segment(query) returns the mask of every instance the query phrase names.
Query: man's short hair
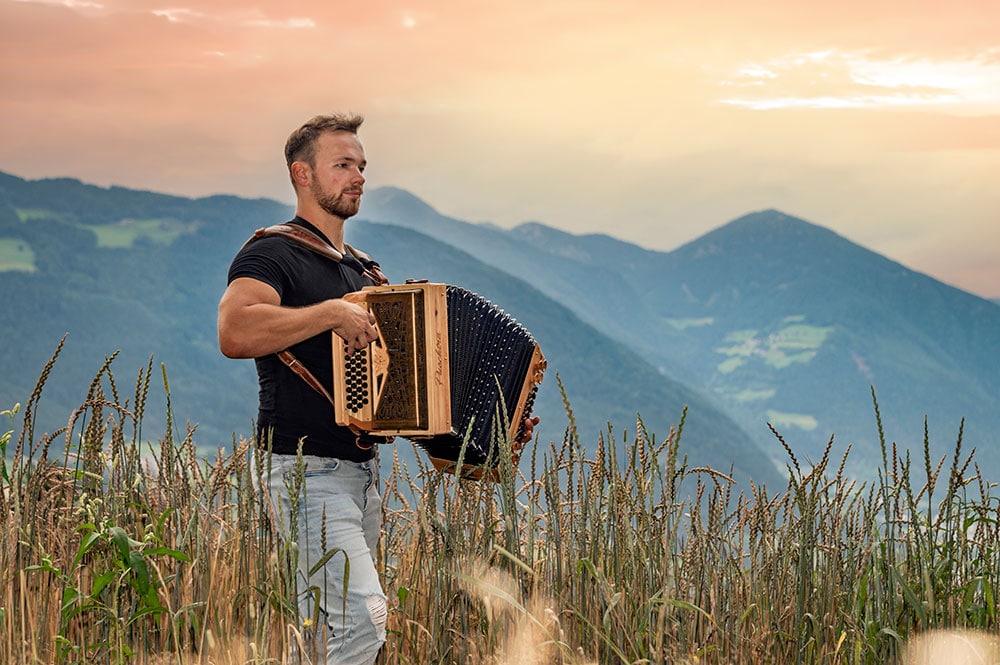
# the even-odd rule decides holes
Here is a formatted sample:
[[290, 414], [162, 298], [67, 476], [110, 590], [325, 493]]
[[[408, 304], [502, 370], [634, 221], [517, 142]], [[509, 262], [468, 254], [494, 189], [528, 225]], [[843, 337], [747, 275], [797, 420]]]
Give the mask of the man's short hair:
[[345, 131], [356, 134], [359, 127], [364, 120], [363, 115], [336, 113], [328, 115], [318, 115], [312, 118], [290, 135], [285, 143], [285, 157], [289, 170], [293, 162], [300, 161], [307, 163], [311, 166], [315, 166], [314, 162], [316, 149], [316, 141], [324, 132]]

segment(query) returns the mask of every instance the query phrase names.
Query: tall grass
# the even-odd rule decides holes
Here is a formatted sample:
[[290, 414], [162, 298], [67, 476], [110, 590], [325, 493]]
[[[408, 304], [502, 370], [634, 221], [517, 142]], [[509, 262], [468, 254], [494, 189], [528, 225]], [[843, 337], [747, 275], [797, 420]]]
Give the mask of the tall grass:
[[[996, 500], [958, 432], [953, 456], [932, 461], [926, 433], [920, 461], [887, 442], [879, 424], [883, 463], [867, 483], [843, 475], [849, 449], [835, 459], [832, 438], [819, 462], [804, 466], [778, 431], [773, 433], [788, 455], [786, 487], [737, 486], [725, 470], [690, 467], [682, 451], [683, 413], [676, 429], [659, 439], [639, 420], [625, 432], [606, 431], [584, 442], [567, 403], [567, 425], [561, 440], [533, 444], [517, 469], [504, 451], [496, 483], [459, 480], [432, 471], [419, 455], [409, 469], [398, 448], [382, 448], [386, 520], [378, 558], [390, 604], [388, 640], [378, 662], [411, 664], [880, 663], [897, 662], [909, 637], [937, 627], [995, 631], [1000, 545]], [[5, 460], [0, 470], [0, 663], [288, 663], [308, 618], [297, 617], [292, 579], [295, 551], [279, 541], [266, 494], [257, 490], [270, 462], [262, 447], [240, 437], [208, 456], [195, 449], [195, 431], [177, 432], [171, 418], [166, 373], [168, 427], [155, 445], [145, 444], [141, 425], [154, 363], [141, 370], [129, 396], [121, 395], [107, 360], [64, 430], [35, 437], [34, 412], [57, 350], [21, 413], [6, 410], [0, 417], [24, 419], [17, 439], [12, 428], [0, 441]], [[61, 436], [63, 453], [49, 456]]]

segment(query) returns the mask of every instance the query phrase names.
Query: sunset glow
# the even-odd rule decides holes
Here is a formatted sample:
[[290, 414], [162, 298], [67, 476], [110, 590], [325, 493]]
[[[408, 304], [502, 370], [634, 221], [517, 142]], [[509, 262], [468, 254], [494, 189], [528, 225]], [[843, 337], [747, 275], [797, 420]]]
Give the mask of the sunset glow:
[[291, 201], [280, 150], [287, 133], [311, 115], [338, 108], [365, 113], [362, 132], [370, 163], [368, 188], [390, 185], [406, 188], [449, 216], [510, 226], [531, 219], [576, 233], [603, 232], [650, 248], [669, 250], [747, 212], [771, 207], [813, 221], [913, 268], [981, 295], [1000, 296], [1000, 71], [1000, 5], [964, 0], [934, 7], [900, 0], [828, 3], [714, 1], [694, 4], [647, 0], [474, 3], [452, 0], [405, 3], [383, 0], [364, 3], [106, 0], [0, 0], [0, 169], [27, 178], [60, 176], [193, 196], [226, 193]]

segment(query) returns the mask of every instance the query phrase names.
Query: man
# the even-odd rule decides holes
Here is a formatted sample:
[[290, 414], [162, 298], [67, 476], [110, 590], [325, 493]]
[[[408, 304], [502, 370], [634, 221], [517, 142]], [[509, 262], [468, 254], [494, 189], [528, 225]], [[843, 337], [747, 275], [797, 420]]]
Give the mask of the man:
[[[290, 502], [283, 475], [294, 469], [300, 440], [306, 468], [305, 487], [299, 500], [297, 522], [301, 618], [308, 622], [318, 615], [312, 658], [345, 665], [372, 663], [385, 639], [386, 602], [373, 560], [381, 528], [381, 507], [373, 445], [335, 423], [331, 404], [275, 355], [287, 348], [328, 390], [332, 382], [331, 330], [346, 341], [352, 351], [363, 348], [375, 339], [374, 317], [361, 307], [343, 300], [341, 296], [373, 283], [346, 264], [336, 262], [281, 236], [264, 236], [245, 245], [230, 266], [229, 283], [219, 305], [218, 331], [220, 350], [229, 358], [255, 358], [259, 380], [258, 441], [272, 448], [272, 470], [268, 485], [280, 518], [288, 522]], [[357, 133], [363, 118], [351, 115], [316, 116], [290, 135], [284, 148], [289, 175], [297, 196], [295, 224], [315, 233], [345, 255], [344, 222], [359, 210], [364, 183], [365, 154]], [[309, 571], [329, 550], [342, 549], [310, 578]], [[305, 588], [316, 585], [321, 590], [318, 608]], [[345, 600], [344, 554], [351, 564]]]
[[[255, 358], [259, 381], [258, 441], [272, 446], [272, 472], [268, 487], [280, 516], [288, 516], [291, 502], [282, 476], [295, 469], [300, 441], [306, 466], [305, 487], [298, 508], [297, 536], [300, 583], [320, 588], [319, 605], [313, 606], [314, 595], [300, 592], [300, 614], [304, 620], [319, 616], [312, 648], [330, 663], [348, 665], [372, 663], [385, 640], [387, 604], [373, 560], [381, 529], [381, 504], [373, 441], [360, 438], [347, 428], [336, 426], [331, 402], [288, 367], [276, 354], [288, 350], [332, 393], [332, 332], [345, 340], [351, 352], [362, 349], [376, 339], [375, 318], [366, 310], [341, 298], [373, 282], [346, 263], [337, 263], [282, 236], [264, 236], [242, 247], [229, 270], [229, 284], [219, 304], [218, 335], [221, 352], [229, 358]], [[297, 200], [294, 224], [316, 233], [341, 254], [351, 257], [344, 243], [344, 222], [358, 212], [365, 182], [366, 155], [356, 132], [364, 119], [354, 115], [315, 116], [288, 137], [284, 154]], [[338, 553], [310, 577], [309, 570], [329, 552], [339, 547], [350, 562], [346, 599], [344, 558]], [[525, 419], [525, 441], [530, 439], [538, 418]]]

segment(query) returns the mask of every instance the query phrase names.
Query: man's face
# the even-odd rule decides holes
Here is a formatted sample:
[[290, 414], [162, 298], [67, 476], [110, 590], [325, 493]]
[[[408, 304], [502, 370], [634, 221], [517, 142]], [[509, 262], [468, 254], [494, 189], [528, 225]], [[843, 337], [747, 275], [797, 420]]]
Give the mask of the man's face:
[[312, 178], [310, 190], [319, 205], [328, 213], [345, 220], [359, 211], [365, 180], [363, 174], [366, 164], [364, 149], [357, 135], [346, 131], [336, 131], [323, 133], [316, 142], [315, 165], [312, 170]]

